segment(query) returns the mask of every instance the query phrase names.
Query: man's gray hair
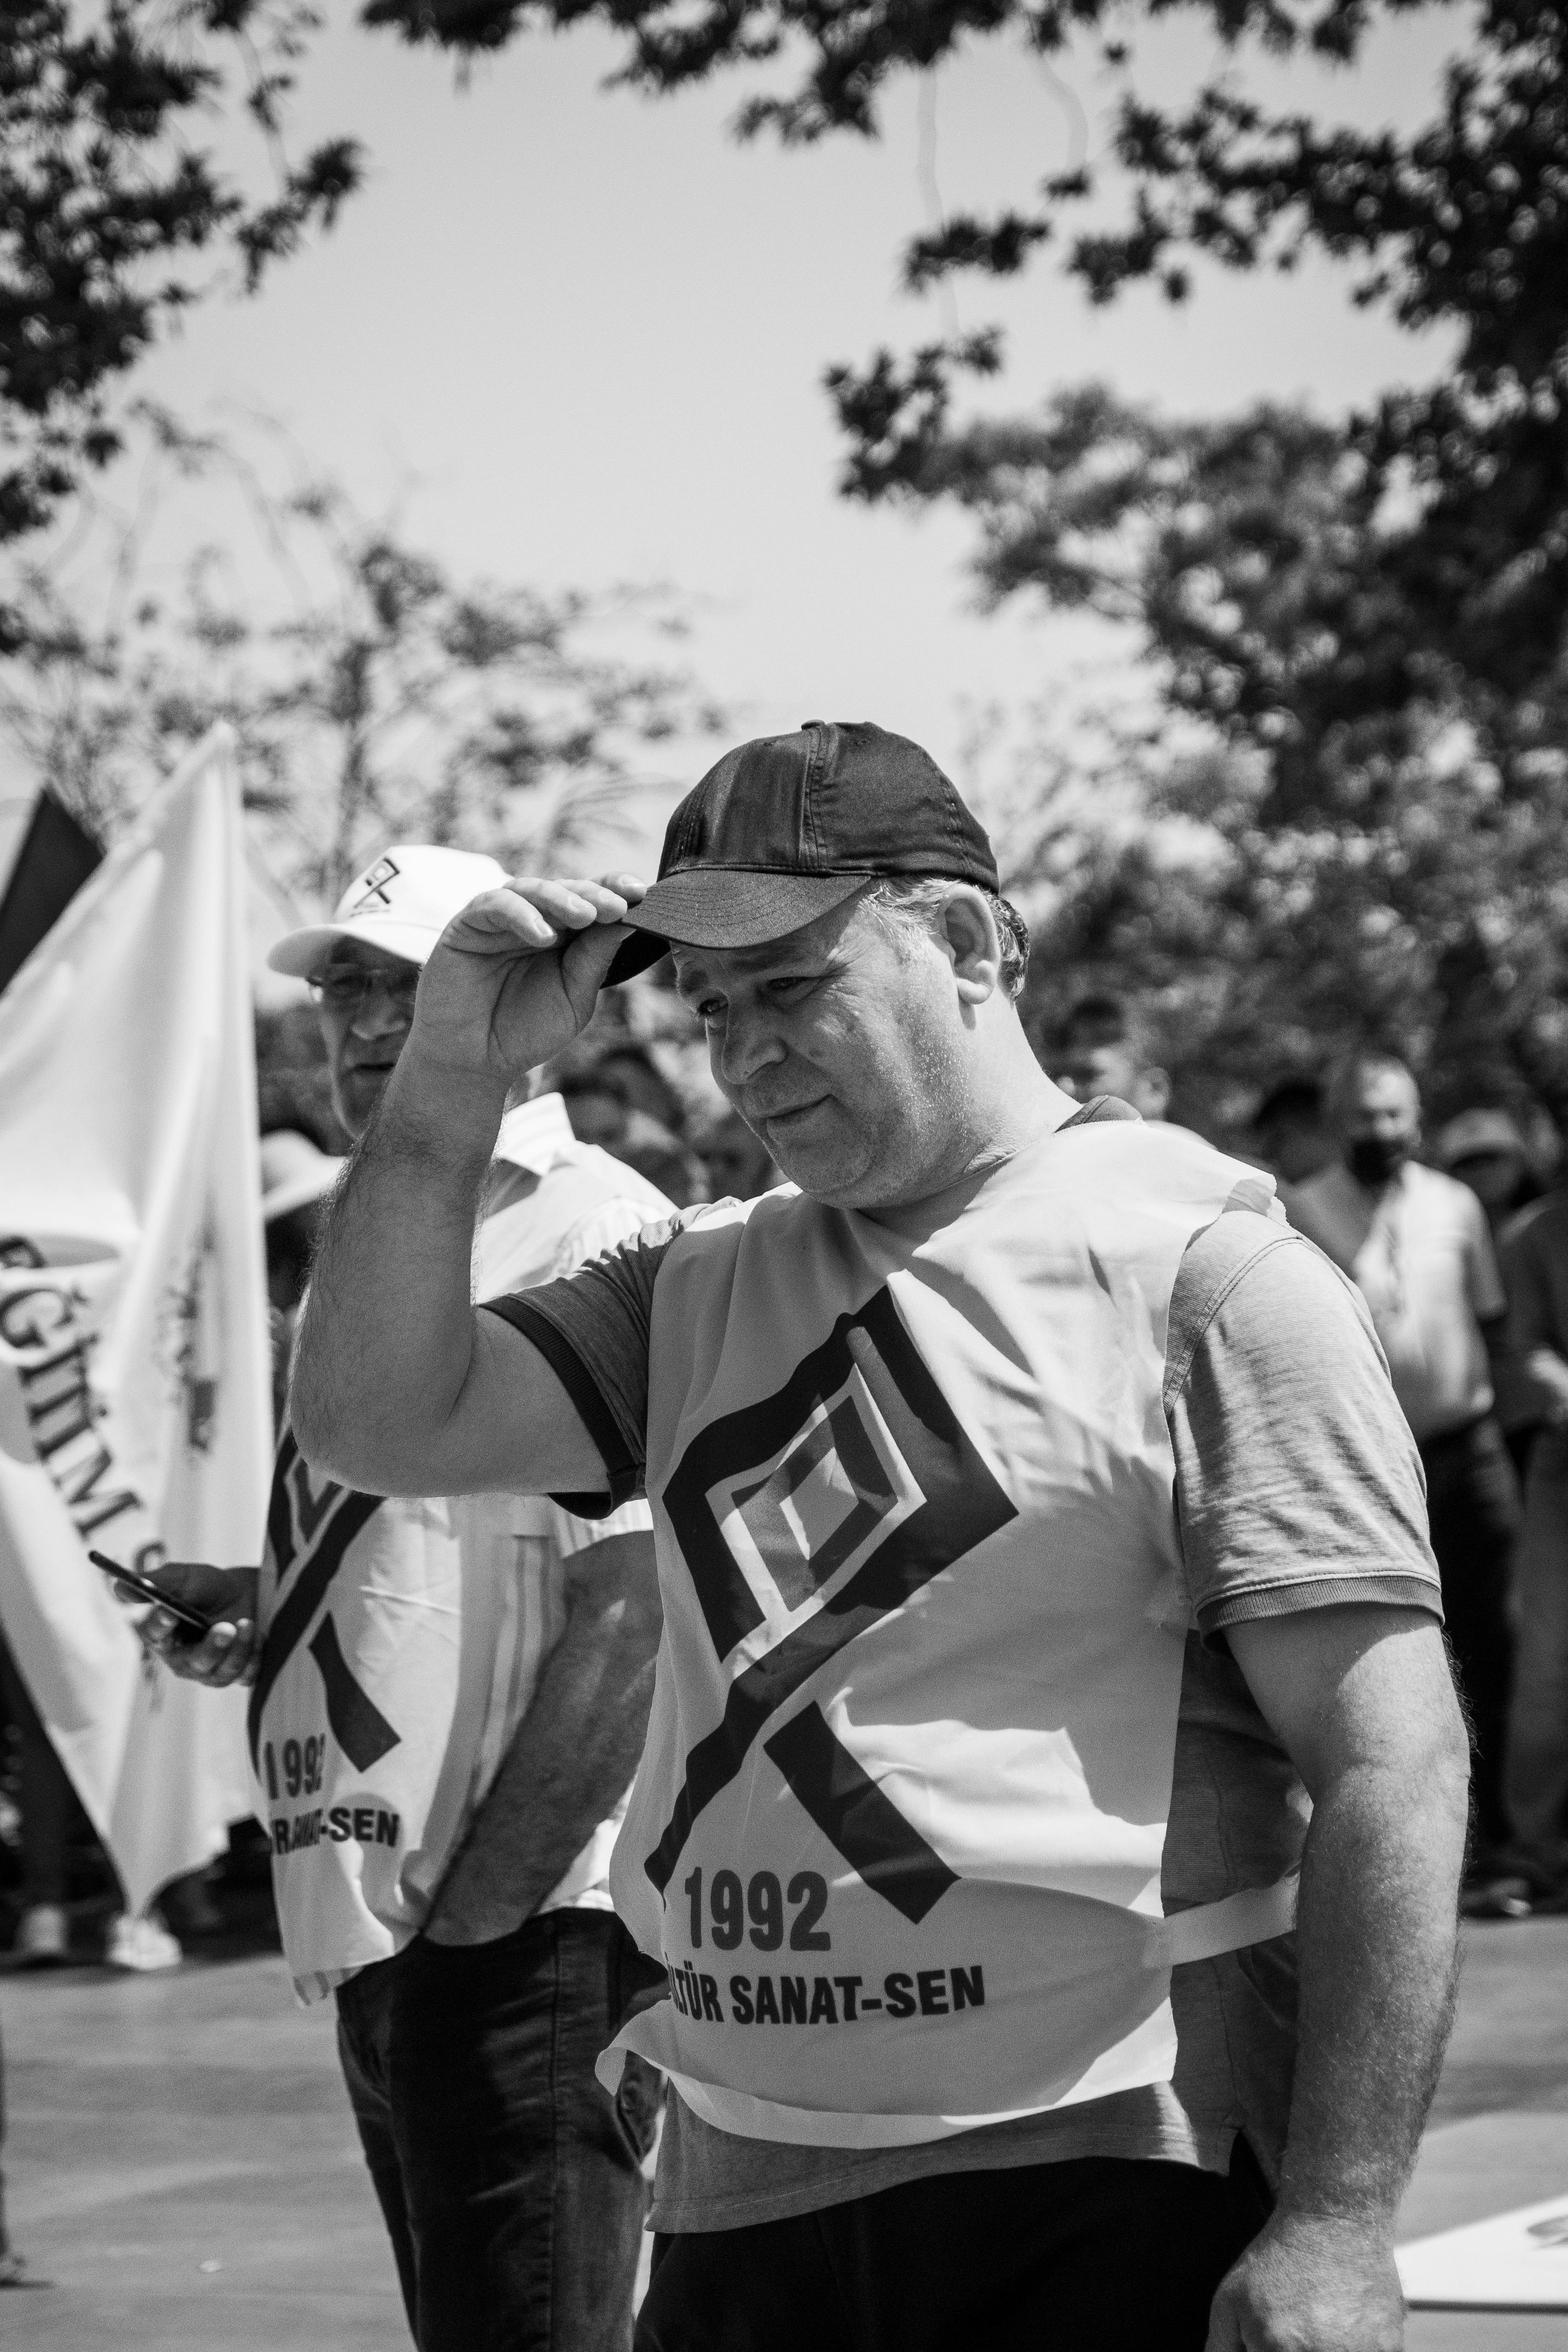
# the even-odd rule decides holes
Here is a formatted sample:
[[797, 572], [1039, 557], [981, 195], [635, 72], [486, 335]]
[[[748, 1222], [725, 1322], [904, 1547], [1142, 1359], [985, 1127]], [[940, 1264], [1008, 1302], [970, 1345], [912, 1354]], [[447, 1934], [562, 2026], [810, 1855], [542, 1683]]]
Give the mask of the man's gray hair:
[[[955, 888], [968, 887], [949, 879], [910, 879], [885, 876], [872, 883], [861, 902], [887, 919], [891, 926], [911, 936], [929, 935], [932, 917], [944, 906]], [[1001, 949], [1000, 981], [1006, 997], [1015, 1001], [1024, 989], [1031, 947], [1027, 924], [1009, 901], [998, 894], [982, 888], [981, 892], [995, 920]]]

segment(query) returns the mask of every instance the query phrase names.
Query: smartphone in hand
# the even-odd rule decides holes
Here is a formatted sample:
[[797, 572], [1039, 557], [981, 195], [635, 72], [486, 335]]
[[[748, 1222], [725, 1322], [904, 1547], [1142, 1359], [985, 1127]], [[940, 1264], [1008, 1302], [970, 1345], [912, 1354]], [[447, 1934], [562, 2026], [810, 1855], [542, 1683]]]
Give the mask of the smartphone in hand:
[[90, 1561], [139, 1598], [153, 1603], [172, 1615], [182, 1629], [181, 1638], [193, 1643], [204, 1637], [216, 1620], [207, 1617], [190, 1603], [163, 1592], [150, 1580], [98, 1551], [89, 1549], [88, 1555]]

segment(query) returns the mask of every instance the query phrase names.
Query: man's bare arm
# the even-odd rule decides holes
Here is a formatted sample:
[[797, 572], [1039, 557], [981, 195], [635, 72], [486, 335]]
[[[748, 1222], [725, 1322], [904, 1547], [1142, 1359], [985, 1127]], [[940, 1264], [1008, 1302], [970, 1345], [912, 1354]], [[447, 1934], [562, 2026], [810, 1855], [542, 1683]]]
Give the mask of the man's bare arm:
[[426, 1932], [437, 1943], [473, 1944], [509, 1934], [533, 1915], [617, 1802], [633, 1777], [645, 1738], [662, 1622], [651, 1533], [613, 1537], [567, 1559], [567, 1628], [546, 1663], [531, 1706], [469, 1833], [440, 1885]]
[[1397, 2352], [1404, 2340], [1403, 2301], [1393, 2260], [1393, 2224], [1436, 2082], [1450, 2023], [1456, 1968], [1457, 1903], [1468, 1820], [1468, 1749], [1439, 1628], [1418, 1611], [1342, 1607], [1230, 1627], [1226, 1638], [1258, 1705], [1291, 1756], [1314, 1801], [1302, 1875], [1298, 1945], [1300, 1980], [1298, 2053], [1279, 2199], [1272, 2220], [1224, 2281], [1214, 2304], [1208, 2352]]
[[624, 929], [619, 920], [639, 886], [614, 889], [595, 884], [526, 883], [483, 896], [449, 926], [422, 974], [414, 1026], [374, 1118], [354, 1154], [325, 1223], [295, 1359], [289, 1413], [295, 1437], [311, 1465], [364, 1492], [413, 1495], [485, 1491], [590, 1492], [605, 1484], [598, 1453], [555, 1374], [522, 1335], [471, 1306], [473, 1227], [508, 1093], [584, 1025]]

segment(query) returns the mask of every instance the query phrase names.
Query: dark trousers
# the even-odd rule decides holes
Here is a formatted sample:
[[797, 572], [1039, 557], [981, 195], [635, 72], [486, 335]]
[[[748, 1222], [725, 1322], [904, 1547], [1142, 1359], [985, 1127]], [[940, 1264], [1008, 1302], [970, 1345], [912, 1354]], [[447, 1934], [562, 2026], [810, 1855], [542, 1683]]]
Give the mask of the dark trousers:
[[1240, 2140], [1229, 2179], [1176, 2163], [1083, 2159], [1006, 2170], [937, 2175], [793, 2219], [718, 2232], [656, 2238], [652, 2283], [637, 2322], [637, 2352], [1204, 2352], [1211, 2302], [1221, 2279], [1268, 2216], [1268, 2195], [1250, 2150]]
[[21, 1674], [4, 1643], [0, 1642], [0, 1703], [17, 1732], [23, 1868], [21, 1897], [24, 1907], [63, 1905], [67, 1897], [66, 1861], [68, 1836], [79, 1811], [73, 1787], [41, 1721]]
[[1521, 1518], [1516, 1475], [1498, 1423], [1489, 1413], [1464, 1428], [1424, 1440], [1419, 1448], [1426, 1476], [1431, 1538], [1441, 1579], [1447, 1629], [1458, 1675], [1471, 1717], [1473, 1747], [1472, 1789], [1478, 1848], [1493, 1857], [1509, 1845], [1510, 1831], [1503, 1784], [1512, 1646], [1508, 1612], [1512, 1555]]
[[632, 2341], [631, 2302], [648, 2194], [640, 2168], [654, 2138], [659, 2075], [631, 2056], [616, 2099], [599, 2085], [593, 2066], [650, 1974], [619, 1922], [609, 1913], [563, 1910], [532, 1919], [513, 1935], [478, 1946], [445, 1947], [422, 1939], [349, 1980], [338, 1992], [340, 2053], [360, 2136], [394, 2247], [410, 2326], [421, 2352], [626, 2352]]
[[1531, 1454], [1526, 1488], [1524, 1527], [1516, 1561], [1519, 1634], [1510, 1718], [1507, 1791], [1517, 1855], [1540, 1891], [1554, 1893], [1568, 1883], [1568, 1430], [1555, 1428], [1541, 1433]]

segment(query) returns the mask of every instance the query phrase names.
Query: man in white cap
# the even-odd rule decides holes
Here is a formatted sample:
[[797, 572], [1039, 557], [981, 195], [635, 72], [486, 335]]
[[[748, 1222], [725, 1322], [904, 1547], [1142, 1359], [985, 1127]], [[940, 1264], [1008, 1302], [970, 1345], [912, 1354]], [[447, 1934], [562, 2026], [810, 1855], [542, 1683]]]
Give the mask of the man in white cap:
[[[160, 1580], [224, 1620], [193, 1650], [157, 1633], [174, 1668], [213, 1684], [254, 1677], [248, 1721], [286, 1955], [301, 1999], [336, 1995], [343, 2070], [420, 2352], [617, 2352], [627, 2341], [659, 2080], [645, 2064], [612, 2097], [595, 2080], [593, 2062], [649, 1975], [609, 1905], [606, 1864], [645, 1729], [659, 1620], [647, 1507], [634, 1502], [591, 1524], [552, 1501], [510, 1496], [384, 1501], [313, 1475], [284, 1429], [260, 1571], [171, 1564]], [[318, 1002], [338, 1115], [356, 1137], [371, 1118], [408, 1038], [421, 969], [446, 925], [470, 898], [506, 880], [495, 860], [446, 848], [396, 844], [356, 877], [330, 921], [289, 935], [271, 951], [273, 968], [308, 979]], [[618, 1160], [574, 1140], [559, 1097], [542, 1095], [509, 1109], [483, 1185], [476, 1273], [479, 1297], [559, 1277], [669, 1212], [664, 1197]]]

